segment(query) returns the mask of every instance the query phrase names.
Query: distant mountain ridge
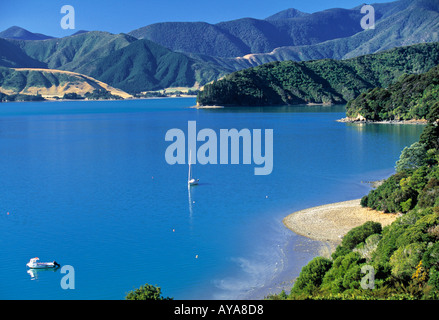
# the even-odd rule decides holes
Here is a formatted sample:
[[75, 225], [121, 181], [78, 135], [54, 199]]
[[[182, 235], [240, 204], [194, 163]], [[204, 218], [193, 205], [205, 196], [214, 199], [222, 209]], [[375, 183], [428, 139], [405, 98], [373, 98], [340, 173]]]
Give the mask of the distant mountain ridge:
[[288, 19], [293, 18], [307, 16], [311, 14], [303, 12], [293, 8], [288, 8], [290, 9], [287, 9], [272, 15], [264, 19], [267, 20], [277, 20]]
[[23, 28], [17, 26], [13, 26], [1, 32], [0, 33], [0, 38], [8, 39], [29, 40], [41, 40], [52, 39], [55, 37], [53, 37], [38, 33], [33, 33]]
[[361, 31], [360, 21], [362, 16], [359, 10], [339, 9], [331, 9], [311, 14], [302, 14], [293, 8], [263, 20], [246, 18], [212, 24], [201, 22], [166, 22], [149, 25], [127, 33], [139, 39], [148, 39], [175, 51], [230, 58], [253, 53], [269, 52], [278, 47], [296, 45], [309, 45], [336, 38], [351, 36]]
[[139, 28], [127, 33], [139, 39], [148, 39], [175, 51], [221, 58], [236, 58], [255, 53], [258, 57], [252, 64], [253, 66], [271, 61], [288, 60], [299, 61], [303, 60], [327, 58], [342, 59], [372, 53], [394, 47], [426, 42], [439, 41], [439, 0], [402, 0], [393, 2], [373, 4], [377, 28], [373, 30], [362, 30], [360, 22], [364, 16], [361, 12], [361, 5], [351, 9], [334, 8], [309, 14], [293, 9], [284, 10], [265, 19], [246, 18], [212, 24], [201, 22], [162, 22]]
[[134, 30], [126, 34], [114, 34], [98, 31], [79, 31], [70, 36], [59, 38], [53, 38], [43, 35], [44, 40], [31, 40], [39, 35], [15, 26], [0, 33], [0, 66], [12, 68], [46, 68], [72, 71], [91, 76], [131, 93], [161, 89], [171, 86], [200, 87], [231, 72], [261, 65], [268, 62], [289, 60], [302, 61], [321, 59], [346, 59], [389, 49], [418, 43], [439, 41], [439, 0], [400, 0], [394, 2], [375, 4], [376, 26], [374, 30], [363, 30], [360, 25], [362, 5], [349, 9], [335, 8], [313, 13], [304, 13], [294, 9], [288, 9], [263, 19], [245, 18], [213, 24], [202, 22], [169, 22], [157, 23]]

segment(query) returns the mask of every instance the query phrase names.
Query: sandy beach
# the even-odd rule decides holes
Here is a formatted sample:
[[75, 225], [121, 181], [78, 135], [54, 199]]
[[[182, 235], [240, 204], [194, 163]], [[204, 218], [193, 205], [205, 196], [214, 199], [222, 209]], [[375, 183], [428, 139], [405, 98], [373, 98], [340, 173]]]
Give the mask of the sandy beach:
[[283, 219], [284, 225], [291, 230], [296, 233], [314, 240], [330, 242], [338, 245], [341, 241], [343, 236], [351, 229], [368, 221], [380, 222], [383, 227], [392, 223], [397, 218], [397, 214], [387, 214], [367, 208], [360, 207], [360, 199], [353, 200], [329, 204], [310, 208], [292, 213]]

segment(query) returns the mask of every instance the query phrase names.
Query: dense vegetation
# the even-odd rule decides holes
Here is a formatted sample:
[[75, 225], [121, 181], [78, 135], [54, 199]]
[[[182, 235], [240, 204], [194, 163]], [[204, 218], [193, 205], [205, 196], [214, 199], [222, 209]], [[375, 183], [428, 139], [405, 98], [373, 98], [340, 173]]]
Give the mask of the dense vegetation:
[[148, 284], [144, 284], [146, 285], [143, 285], [139, 288], [133, 290], [126, 294], [125, 299], [126, 300], [171, 300], [174, 298], [167, 297], [163, 297], [161, 293], [161, 288]]
[[396, 82], [402, 75], [425, 72], [439, 63], [439, 43], [430, 43], [398, 48], [383, 52], [340, 61], [331, 59], [300, 62], [289, 61], [268, 63], [260, 66], [235, 72], [219, 80], [205, 86], [203, 91], [198, 94], [198, 104], [203, 105], [270, 105], [316, 103], [344, 103], [356, 97], [361, 93], [378, 86], [387, 86]]
[[[396, 173], [384, 181], [382, 185], [372, 191], [361, 200], [362, 205], [389, 213], [400, 213], [400, 217], [390, 225], [382, 229], [380, 223], [368, 222], [350, 231], [344, 236], [341, 243], [329, 259], [320, 257], [314, 258], [301, 272], [289, 294], [283, 292], [270, 298], [277, 299], [439, 299], [439, 120], [439, 105], [435, 104], [426, 116], [428, 123], [424, 129], [418, 142], [404, 149], [396, 165]], [[362, 271], [365, 266], [374, 269], [374, 284], [373, 289], [361, 285], [365, 275]], [[418, 81], [423, 81], [421, 76]]]
[[5, 102], [24, 101], [44, 101], [45, 99], [40, 95], [17, 94], [8, 95], [1, 92], [0, 93], [0, 102]]
[[399, 81], [386, 88], [377, 88], [361, 94], [355, 99], [351, 101], [347, 104], [347, 117], [355, 118], [360, 115], [369, 120], [388, 120], [425, 119], [430, 109], [439, 104], [437, 98], [439, 95], [439, 66], [436, 66], [426, 73], [418, 75], [406, 75]]
[[112, 94], [108, 91], [103, 89], [96, 89], [92, 92], [89, 92], [85, 93], [84, 97], [90, 100], [119, 100], [123, 99], [123, 98], [117, 95], [114, 95]]
[[213, 80], [228, 72], [212, 66], [207, 63], [200, 63], [193, 59], [183, 54], [172, 51], [148, 40], [138, 40], [125, 47], [110, 53], [104, 58], [95, 61], [93, 65], [93, 69], [86, 74], [123, 90], [134, 93], [171, 87], [192, 86], [196, 83], [205, 83]]

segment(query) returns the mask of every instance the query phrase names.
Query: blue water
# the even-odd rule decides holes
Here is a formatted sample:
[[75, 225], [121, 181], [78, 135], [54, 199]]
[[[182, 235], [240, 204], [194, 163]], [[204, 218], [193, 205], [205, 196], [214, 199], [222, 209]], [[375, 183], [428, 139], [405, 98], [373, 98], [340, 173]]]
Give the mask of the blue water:
[[[0, 299], [123, 299], [127, 292], [146, 283], [160, 286], [164, 295], [180, 299], [202, 299], [262, 297], [269, 288], [278, 287], [282, 278], [294, 278], [303, 266], [315, 255], [314, 242], [294, 234], [282, 226], [282, 218], [294, 211], [317, 205], [359, 198], [370, 190], [369, 185], [361, 182], [389, 176], [402, 149], [418, 139], [423, 127], [418, 125], [356, 125], [339, 123], [334, 120], [344, 117], [344, 106], [322, 107], [290, 107], [199, 110], [188, 108], [196, 103], [193, 98], [121, 101], [18, 103], [0, 104]], [[164, 138], [168, 129], [179, 128], [186, 132], [189, 120], [197, 120], [197, 129], [210, 128], [218, 132], [222, 128], [274, 129], [274, 165], [272, 175], [254, 176], [254, 165], [194, 165], [194, 171], [201, 184], [187, 191], [187, 165], [169, 165], [165, 160], [165, 151], [169, 144]], [[60, 283], [65, 275], [59, 270], [28, 273], [25, 264], [36, 255], [43, 261], [57, 260], [61, 265], [71, 265], [74, 269], [74, 289], [62, 289]]]

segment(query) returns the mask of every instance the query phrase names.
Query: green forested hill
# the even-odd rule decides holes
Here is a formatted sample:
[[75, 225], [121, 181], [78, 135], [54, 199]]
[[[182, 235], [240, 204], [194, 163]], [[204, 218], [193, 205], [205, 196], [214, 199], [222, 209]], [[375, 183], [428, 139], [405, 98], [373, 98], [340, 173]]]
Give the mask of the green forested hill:
[[7, 40], [0, 38], [0, 66], [5, 67], [19, 67], [42, 68], [46, 68], [47, 64], [38, 60], [34, 59], [29, 56], [13, 43]]
[[409, 120], [414, 119], [418, 120], [426, 118], [430, 110], [439, 104], [439, 66], [436, 66], [427, 72], [419, 75], [408, 75], [404, 77], [399, 81], [385, 88], [375, 88], [365, 93], [360, 94], [357, 98], [351, 101], [347, 105], [347, 117], [354, 118], [361, 116], [367, 120], [371, 120], [375, 121], [382, 120]]
[[0, 39], [0, 66], [19, 68], [44, 68], [70, 71], [88, 75], [131, 93], [165, 88], [172, 86], [180, 86], [191, 87], [195, 85], [202, 85], [230, 72], [230, 69], [223, 68], [214, 63], [201, 61], [170, 50], [148, 40], [140, 40], [128, 35], [94, 31], [79, 34], [59, 39], [52, 39], [41, 41], [8, 40]]
[[300, 62], [289, 61], [268, 63], [260, 66], [235, 72], [218, 81], [205, 86], [198, 96], [198, 104], [203, 105], [269, 105], [315, 103], [344, 103], [356, 97], [361, 93], [378, 86], [387, 86], [396, 81], [404, 74], [422, 73], [439, 64], [439, 43], [430, 43], [398, 48], [375, 54], [363, 56], [346, 60], [320, 60]]
[[137, 92], [160, 89], [169, 87], [192, 86], [196, 83], [204, 84], [208, 81], [212, 81], [227, 73], [227, 70], [222, 70], [218, 67], [212, 66], [207, 63], [199, 63], [195, 60], [183, 54], [174, 52], [148, 40], [138, 40], [125, 47], [115, 51], [100, 59], [94, 61], [93, 66], [88, 73], [93, 77], [110, 84], [113, 86], [129, 92]]
[[112, 52], [128, 45], [138, 40], [125, 34], [113, 34], [106, 32], [94, 31], [57, 39], [53, 39], [42, 41], [22, 41], [16, 40], [10, 42], [23, 50], [25, 54], [34, 59], [45, 63], [49, 69], [59, 69], [82, 73], [86, 73], [92, 66], [95, 60], [106, 56]]

